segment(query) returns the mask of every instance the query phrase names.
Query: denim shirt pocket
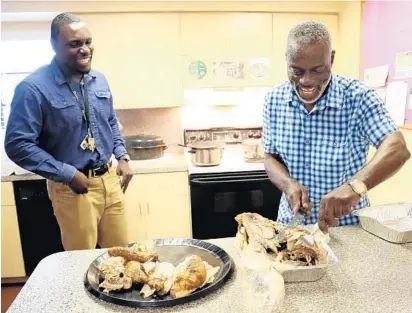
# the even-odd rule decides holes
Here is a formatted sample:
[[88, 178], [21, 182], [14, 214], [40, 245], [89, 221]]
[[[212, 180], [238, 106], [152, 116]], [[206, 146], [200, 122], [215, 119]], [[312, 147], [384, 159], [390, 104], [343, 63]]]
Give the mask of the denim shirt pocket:
[[59, 99], [54, 99], [50, 100], [53, 118], [54, 122], [60, 127], [65, 128], [69, 128], [71, 129], [79, 126], [82, 122], [83, 115], [78, 103], [73, 101], [64, 99], [63, 97]]
[[110, 91], [95, 91], [94, 93], [96, 98], [97, 104], [97, 106], [101, 115], [102, 115], [104, 119], [108, 119], [110, 117], [111, 109], [111, 100], [110, 102], [111, 95]]

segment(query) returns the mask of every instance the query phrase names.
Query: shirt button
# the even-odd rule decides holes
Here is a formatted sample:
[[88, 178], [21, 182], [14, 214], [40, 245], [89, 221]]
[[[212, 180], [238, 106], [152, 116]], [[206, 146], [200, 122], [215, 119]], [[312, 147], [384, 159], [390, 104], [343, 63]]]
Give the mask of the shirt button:
[[334, 142], [333, 145], [336, 146], [337, 146], [337, 142]]
[[307, 163], [305, 165], [306, 168], [309, 168], [311, 166], [309, 165], [311, 164]]
[[309, 144], [311, 142], [309, 141], [311, 140], [307, 139], [305, 141], [306, 144]]

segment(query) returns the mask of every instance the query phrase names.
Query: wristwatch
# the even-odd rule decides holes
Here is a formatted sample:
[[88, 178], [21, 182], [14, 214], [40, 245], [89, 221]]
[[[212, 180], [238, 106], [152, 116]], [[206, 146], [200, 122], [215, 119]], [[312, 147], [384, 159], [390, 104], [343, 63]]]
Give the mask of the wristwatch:
[[130, 156], [128, 154], [124, 154], [126, 155], [121, 156], [119, 160], [126, 160], [128, 163], [130, 160]]
[[351, 187], [355, 193], [362, 197], [368, 192], [367, 187], [362, 181], [354, 179], [354, 180], [349, 181], [349, 183], [348, 183]]

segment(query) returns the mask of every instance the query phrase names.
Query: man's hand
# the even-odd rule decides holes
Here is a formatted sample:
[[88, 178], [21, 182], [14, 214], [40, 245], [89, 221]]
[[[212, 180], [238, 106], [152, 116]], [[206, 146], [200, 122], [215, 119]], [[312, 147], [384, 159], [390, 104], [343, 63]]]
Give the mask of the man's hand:
[[127, 161], [125, 160], [121, 160], [118, 162], [117, 171], [117, 175], [122, 176], [121, 183], [121, 188], [123, 192], [124, 194], [133, 176], [132, 170], [131, 170], [129, 165]]
[[294, 179], [290, 179], [287, 184], [287, 187], [285, 191], [286, 196], [289, 203], [293, 210], [293, 215], [296, 215], [301, 206], [304, 208], [307, 216], [311, 215], [312, 204], [309, 200], [308, 194], [308, 190], [295, 180]]
[[82, 172], [78, 171], [75, 174], [75, 175], [69, 184], [68, 184], [71, 189], [77, 194], [84, 194], [88, 192], [89, 185], [89, 181], [88, 179]]
[[320, 205], [319, 219], [318, 224], [320, 229], [325, 233], [327, 233], [329, 227], [334, 227], [338, 226], [338, 221], [337, 219], [347, 215], [351, 212], [351, 208], [359, 202], [361, 198], [348, 184], [345, 184], [325, 195], [322, 199]]

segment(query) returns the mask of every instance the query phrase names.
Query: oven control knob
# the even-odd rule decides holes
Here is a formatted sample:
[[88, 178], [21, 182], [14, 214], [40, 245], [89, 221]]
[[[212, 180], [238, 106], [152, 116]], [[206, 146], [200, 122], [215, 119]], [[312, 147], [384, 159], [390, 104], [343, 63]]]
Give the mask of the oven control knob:
[[233, 136], [234, 139], [238, 139], [239, 137], [239, 133], [234, 133]]
[[198, 138], [197, 137], [196, 135], [192, 135], [189, 137], [190, 141], [194, 141]]
[[253, 133], [252, 131], [249, 131], [247, 135], [249, 137], [247, 138], [252, 138], [254, 134]]
[[199, 139], [201, 140], [205, 140], [206, 136], [203, 132], [202, 134], [201, 134]]
[[261, 132], [259, 131], [257, 132], [253, 135], [253, 138], [258, 139], [260, 139], [262, 136]]

